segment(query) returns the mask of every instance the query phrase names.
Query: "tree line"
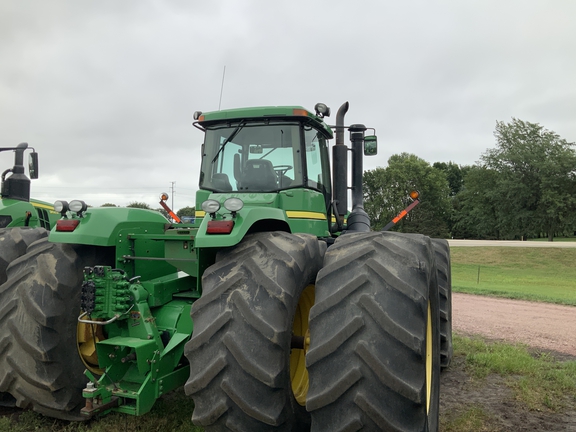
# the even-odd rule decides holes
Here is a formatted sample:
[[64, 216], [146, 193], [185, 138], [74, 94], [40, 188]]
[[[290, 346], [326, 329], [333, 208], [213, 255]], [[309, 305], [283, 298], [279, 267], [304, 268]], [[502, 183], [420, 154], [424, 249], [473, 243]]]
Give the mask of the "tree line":
[[514, 118], [509, 123], [497, 122], [495, 130], [496, 146], [485, 151], [476, 164], [464, 166], [451, 162], [438, 162], [431, 164], [415, 155], [406, 153], [390, 156], [387, 167], [366, 171], [363, 178], [365, 209], [371, 218], [374, 231], [380, 229], [410, 203], [409, 192], [416, 188], [421, 194], [421, 203], [392, 229], [403, 232], [418, 232], [435, 237], [481, 239], [521, 239], [545, 237], [552, 241], [555, 236], [575, 235], [576, 226], [576, 146], [537, 123], [531, 123]]
[[[171, 221], [171, 218], [167, 211], [163, 208], [159, 207], [154, 209], [145, 202], [134, 201], [129, 203], [126, 207], [129, 208], [138, 208], [143, 209], [154, 210], [159, 212], [165, 217]], [[176, 211], [176, 215], [181, 218], [186, 217], [195, 217], [195, 207], [186, 206]], [[117, 207], [117, 205], [112, 203], [104, 203], [99, 207]]]

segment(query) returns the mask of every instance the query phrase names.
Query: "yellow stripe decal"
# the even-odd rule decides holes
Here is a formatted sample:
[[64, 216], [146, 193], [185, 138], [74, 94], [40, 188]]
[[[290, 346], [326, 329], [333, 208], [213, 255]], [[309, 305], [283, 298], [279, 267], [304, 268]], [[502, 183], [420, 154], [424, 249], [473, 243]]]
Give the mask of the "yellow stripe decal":
[[[336, 219], [335, 216], [332, 216], [331, 218], [331, 222], [334, 223], [336, 223]], [[347, 218], [344, 218], [343, 223], [347, 223]]]
[[[326, 215], [322, 213], [317, 212], [299, 211], [286, 211], [286, 213], [289, 218], [310, 219], [322, 220], [326, 220]], [[200, 218], [205, 216], [205, 211], [195, 211], [195, 217]]]
[[203, 218], [205, 216], [205, 212], [203, 211], [197, 211], [199, 210], [195, 211], [195, 217], [198, 218]]
[[308, 219], [325, 220], [326, 220], [326, 215], [322, 213], [317, 212], [299, 211], [286, 211], [286, 215], [290, 218]]
[[30, 203], [34, 206], [32, 207], [37, 207], [46, 209], [54, 211], [54, 207], [49, 205], [46, 205], [32, 202]]

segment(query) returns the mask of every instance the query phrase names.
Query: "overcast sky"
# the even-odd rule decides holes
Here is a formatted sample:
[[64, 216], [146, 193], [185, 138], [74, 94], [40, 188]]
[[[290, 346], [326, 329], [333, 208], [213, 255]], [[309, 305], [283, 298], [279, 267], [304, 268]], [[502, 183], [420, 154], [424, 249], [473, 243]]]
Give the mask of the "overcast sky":
[[[385, 167], [389, 156], [406, 151], [431, 162], [441, 161], [467, 165], [475, 163], [486, 149], [496, 145], [493, 134], [496, 121], [511, 121], [512, 117], [540, 124], [570, 142], [576, 142], [576, 0], [341, 1], [155, 0], [42, 1], [0, 1], [0, 146], [11, 146], [27, 141], [40, 155], [40, 178], [32, 183], [32, 197], [49, 201], [83, 199], [95, 207], [107, 202], [123, 205], [140, 200], [156, 209], [159, 193], [174, 190], [174, 208], [193, 206], [197, 185], [202, 134], [193, 127], [193, 112], [219, 109], [224, 66], [226, 71], [220, 108], [271, 105], [300, 105], [312, 111], [316, 102], [328, 103], [334, 114], [328, 121], [335, 124], [335, 112], [345, 100], [351, 103], [345, 123], [362, 123], [377, 130], [379, 154], [366, 160], [365, 169]], [[12, 167], [13, 153], [0, 153], [1, 170]]]

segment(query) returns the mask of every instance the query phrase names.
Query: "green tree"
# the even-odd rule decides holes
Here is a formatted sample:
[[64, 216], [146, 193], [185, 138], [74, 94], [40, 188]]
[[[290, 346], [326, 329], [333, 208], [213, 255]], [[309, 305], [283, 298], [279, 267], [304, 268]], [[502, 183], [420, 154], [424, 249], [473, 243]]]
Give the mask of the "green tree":
[[446, 163], [444, 162], [434, 162], [433, 167], [442, 171], [443, 171], [446, 176], [450, 189], [450, 195], [455, 196], [459, 192], [460, 192], [463, 186], [463, 178], [464, 172], [466, 168], [462, 169], [458, 164], [451, 162]]
[[382, 228], [410, 203], [409, 192], [416, 189], [421, 193], [421, 203], [392, 229], [403, 232], [416, 232], [436, 237], [447, 237], [449, 233], [446, 221], [450, 216], [449, 186], [445, 175], [441, 170], [435, 169], [427, 162], [412, 154], [403, 153], [389, 158], [387, 167], [365, 172], [363, 177], [365, 209], [371, 219], [373, 229], [378, 230]]
[[186, 216], [195, 217], [195, 207], [193, 207], [188, 206], [180, 209], [176, 212], [177, 216], [181, 217]]
[[147, 209], [151, 209], [151, 207], [147, 204], [143, 202], [139, 202], [135, 201], [130, 203], [125, 207], [134, 208]]
[[172, 220], [168, 213], [165, 209], [161, 208], [152, 209], [147, 203], [134, 201], [134, 202], [129, 203], [126, 207], [133, 208], [145, 209], [149, 210], [153, 210], [157, 211], [163, 215], [166, 219], [171, 220]]
[[464, 188], [464, 177], [470, 169], [470, 166], [461, 166], [453, 162], [435, 162], [432, 167], [439, 170], [445, 174], [450, 188], [451, 208], [450, 214], [445, 221], [452, 236], [455, 236], [456, 212], [456, 207], [458, 203], [455, 196]]
[[118, 207], [115, 204], [111, 203], [105, 203], [100, 206], [101, 207]]
[[500, 239], [499, 227], [501, 223], [501, 218], [506, 217], [502, 213], [499, 203], [499, 194], [500, 172], [476, 165], [468, 168], [463, 178], [464, 182], [463, 188], [453, 199], [453, 221], [452, 234], [454, 238]]
[[524, 238], [528, 236], [538, 236], [544, 233], [551, 242], [555, 234], [574, 230], [576, 223], [576, 153], [573, 143], [569, 143], [557, 134], [536, 123], [532, 123], [513, 118], [511, 123], [497, 122], [495, 131], [496, 147], [488, 150], [482, 155], [481, 159], [487, 169], [499, 172], [498, 183], [493, 185], [500, 215], [498, 229], [502, 238]]

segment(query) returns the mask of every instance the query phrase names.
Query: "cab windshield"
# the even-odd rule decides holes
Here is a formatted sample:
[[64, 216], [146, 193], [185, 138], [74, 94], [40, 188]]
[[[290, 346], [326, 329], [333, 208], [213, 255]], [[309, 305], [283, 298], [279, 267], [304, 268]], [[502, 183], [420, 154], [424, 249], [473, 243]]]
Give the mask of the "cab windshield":
[[328, 166], [325, 157], [326, 139], [317, 130], [297, 122], [267, 123], [241, 122], [234, 125], [223, 125], [210, 126], [206, 128], [200, 183], [200, 188], [218, 192], [270, 192], [299, 187], [313, 188], [326, 194], [324, 175]]

